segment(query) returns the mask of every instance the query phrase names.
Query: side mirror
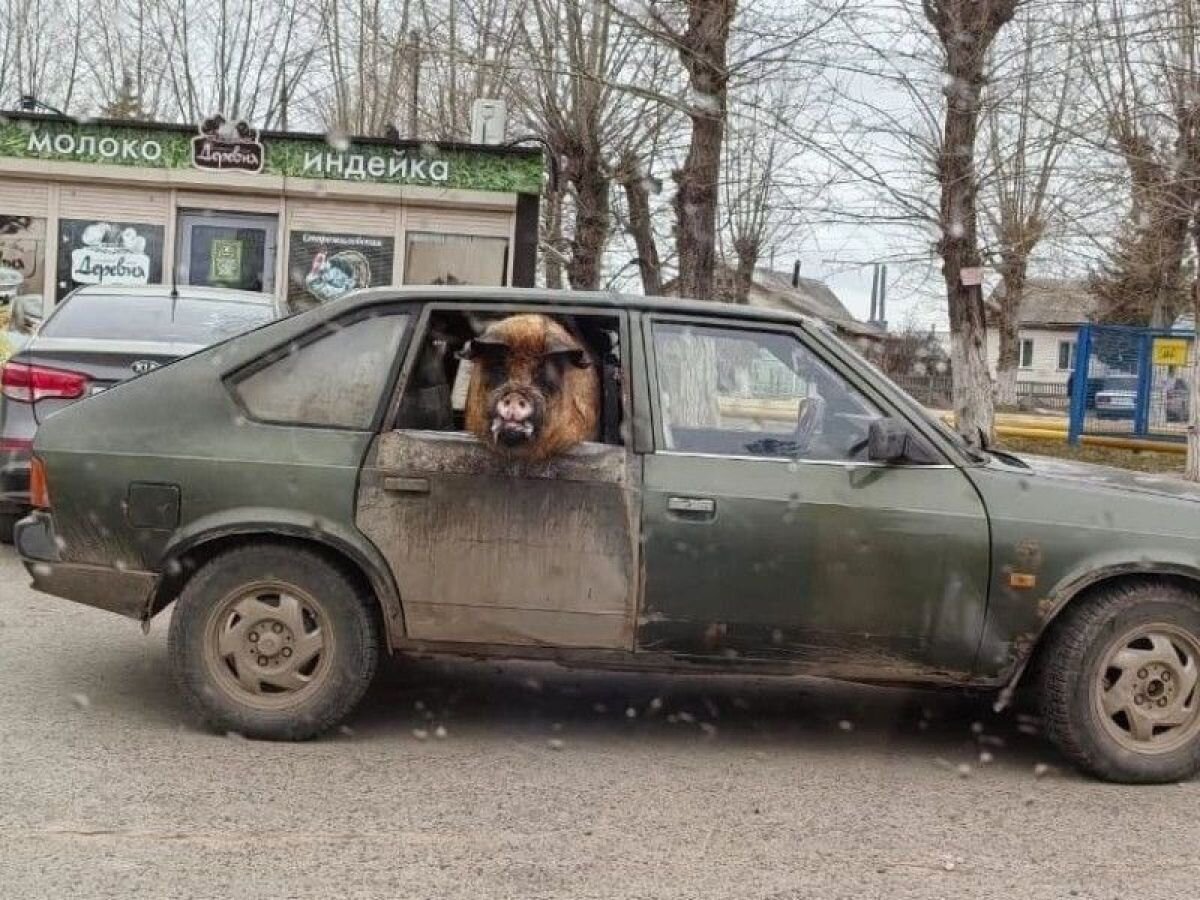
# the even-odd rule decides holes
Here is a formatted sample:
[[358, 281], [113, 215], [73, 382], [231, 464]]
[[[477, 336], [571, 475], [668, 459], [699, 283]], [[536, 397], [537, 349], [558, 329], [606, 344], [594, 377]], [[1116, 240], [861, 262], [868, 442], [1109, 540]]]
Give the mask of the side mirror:
[[888, 463], [935, 464], [941, 461], [938, 455], [925, 440], [911, 431], [907, 425], [896, 419], [888, 417], [873, 419], [869, 425], [867, 447], [869, 461]]

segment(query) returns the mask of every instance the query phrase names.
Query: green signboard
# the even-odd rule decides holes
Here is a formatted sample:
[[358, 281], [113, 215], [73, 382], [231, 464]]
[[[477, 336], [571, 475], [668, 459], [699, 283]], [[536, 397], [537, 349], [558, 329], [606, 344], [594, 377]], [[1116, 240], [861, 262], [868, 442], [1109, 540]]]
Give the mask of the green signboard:
[[534, 194], [540, 193], [542, 170], [540, 154], [492, 152], [431, 144], [393, 146], [382, 142], [327, 142], [304, 137], [241, 135], [225, 140], [163, 127], [133, 127], [18, 118], [0, 120], [0, 157], [78, 162], [163, 169], [193, 169], [212, 172], [218, 178], [226, 168], [296, 178], [367, 182]]

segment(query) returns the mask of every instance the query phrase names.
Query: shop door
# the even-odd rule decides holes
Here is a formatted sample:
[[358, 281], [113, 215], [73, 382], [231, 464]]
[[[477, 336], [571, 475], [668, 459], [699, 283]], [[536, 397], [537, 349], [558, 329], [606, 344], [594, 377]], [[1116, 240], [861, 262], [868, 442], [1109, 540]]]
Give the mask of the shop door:
[[274, 292], [278, 229], [277, 216], [203, 211], [180, 212], [176, 261], [177, 282], [182, 284], [232, 288], [270, 293]]

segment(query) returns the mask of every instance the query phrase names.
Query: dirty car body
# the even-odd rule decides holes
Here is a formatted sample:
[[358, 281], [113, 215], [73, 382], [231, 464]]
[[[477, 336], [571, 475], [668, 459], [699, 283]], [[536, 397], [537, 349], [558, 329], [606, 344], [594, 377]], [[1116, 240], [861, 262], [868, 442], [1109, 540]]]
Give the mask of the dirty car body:
[[29, 455], [38, 424], [66, 406], [243, 331], [287, 315], [283, 305], [267, 295], [236, 290], [185, 286], [174, 291], [163, 285], [136, 286], [87, 285], [74, 291], [61, 301], [39, 331], [0, 367], [0, 518], [22, 516], [28, 509]]
[[[309, 554], [343, 575], [369, 608], [382, 643], [389, 650], [556, 660], [569, 665], [823, 675], [860, 681], [977, 687], [1008, 697], [1056, 620], [1097, 591], [1151, 577], [1190, 593], [1200, 585], [1200, 495], [1179, 481], [970, 451], [893, 384], [814, 322], [776, 311], [638, 297], [473, 288], [415, 288], [363, 291], [225, 343], [66, 409], [41, 427], [34, 450], [48, 485], [49, 505], [18, 524], [17, 546], [39, 590], [146, 621], [195, 588], [193, 581], [239, 547], [261, 543]], [[432, 357], [440, 379], [447, 327], [437, 324], [540, 313], [611, 336], [608, 345], [589, 348], [602, 368], [605, 415], [619, 424], [549, 460], [515, 458], [493, 452], [448, 411], [442, 430], [405, 427], [406, 404]], [[249, 690], [307, 690], [318, 669], [277, 677], [287, 663], [250, 646], [245, 665], [234, 646], [248, 631], [242, 604], [213, 654]]]

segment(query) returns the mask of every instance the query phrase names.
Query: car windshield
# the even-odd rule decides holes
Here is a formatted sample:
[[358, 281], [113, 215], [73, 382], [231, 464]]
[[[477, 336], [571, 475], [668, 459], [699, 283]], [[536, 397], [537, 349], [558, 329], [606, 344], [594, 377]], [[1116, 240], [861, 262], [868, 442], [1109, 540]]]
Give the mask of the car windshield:
[[273, 307], [267, 302], [258, 303], [232, 300], [189, 297], [173, 298], [169, 295], [135, 295], [78, 293], [70, 297], [48, 320], [40, 333], [46, 337], [99, 339], [121, 341], [152, 341], [208, 345], [252, 329], [273, 319]]

